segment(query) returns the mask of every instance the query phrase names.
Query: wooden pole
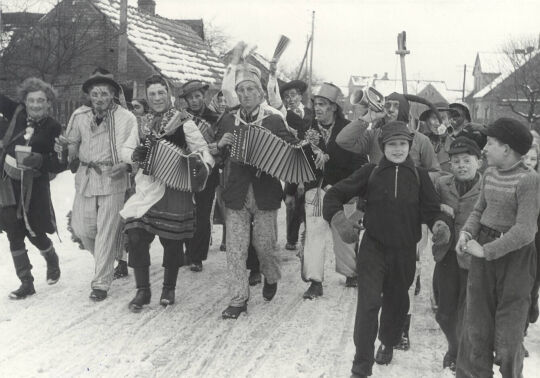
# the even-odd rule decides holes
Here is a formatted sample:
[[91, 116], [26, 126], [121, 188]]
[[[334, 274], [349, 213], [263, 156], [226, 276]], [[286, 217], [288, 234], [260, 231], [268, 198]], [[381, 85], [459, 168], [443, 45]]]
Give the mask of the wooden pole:
[[297, 80], [300, 79], [301, 75], [308, 52], [311, 45], [311, 40], [312, 42], [311, 36], [308, 40], [306, 47], [305, 53], [301, 62], [301, 64], [296, 78]]
[[127, 51], [128, 47], [127, 34], [127, 0], [120, 0], [120, 16], [118, 48], [118, 78], [120, 82], [127, 80]]
[[464, 65], [463, 79], [462, 94], [462, 101], [465, 101], [465, 91], [466, 75], [466, 69], [467, 65], [465, 63]]
[[[310, 49], [311, 47], [310, 54], [309, 75], [308, 90], [308, 94], [310, 99], [312, 96], [312, 86], [313, 64], [313, 59], [314, 37], [314, 29], [315, 11], [312, 11], [312, 28], [311, 39]], [[308, 101], [308, 108], [311, 108], [311, 101]]]
[[411, 53], [406, 47], [406, 32], [404, 31], [401, 33], [399, 33], [397, 38], [398, 42], [398, 50], [396, 50], [396, 54], [400, 56], [401, 70], [402, 81], [403, 87], [403, 94], [407, 94], [407, 78], [406, 73], [405, 56]]

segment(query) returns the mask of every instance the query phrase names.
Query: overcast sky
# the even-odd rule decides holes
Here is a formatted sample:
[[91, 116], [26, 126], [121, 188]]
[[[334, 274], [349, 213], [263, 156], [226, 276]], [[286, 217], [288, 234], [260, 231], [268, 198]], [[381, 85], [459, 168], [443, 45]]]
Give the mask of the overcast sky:
[[[403, 30], [407, 30], [407, 46], [411, 53], [406, 59], [408, 78], [417, 78], [430, 80], [445, 80], [451, 89], [461, 89], [463, 74], [463, 65], [467, 64], [470, 74], [477, 51], [497, 51], [509, 39], [525, 36], [537, 38], [540, 33], [540, 0], [534, 0], [373, 0], [156, 0], [158, 14], [172, 18], [201, 18], [221, 28], [231, 36], [232, 42], [242, 40], [258, 46], [258, 51], [267, 57], [272, 54], [280, 34], [286, 34], [292, 41], [282, 59], [284, 64], [291, 66], [299, 65], [304, 52], [308, 34], [311, 29], [311, 12], [315, 10], [314, 68], [318, 76], [342, 86], [346, 86], [350, 75], [365, 75], [389, 73], [390, 78], [400, 78], [399, 58], [395, 55], [397, 34]], [[45, 11], [52, 0], [0, 0], [5, 11], [23, 2], [30, 3], [36, 9]], [[138, 0], [128, 0], [130, 5], [136, 6]], [[472, 79], [468, 76], [468, 86], [472, 84]]]

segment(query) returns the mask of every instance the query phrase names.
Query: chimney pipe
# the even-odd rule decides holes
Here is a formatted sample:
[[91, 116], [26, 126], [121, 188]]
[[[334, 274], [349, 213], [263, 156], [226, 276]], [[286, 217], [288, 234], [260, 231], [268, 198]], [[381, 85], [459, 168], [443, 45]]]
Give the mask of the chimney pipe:
[[138, 0], [138, 10], [142, 12], [153, 16], [155, 15], [156, 3], [154, 0]]

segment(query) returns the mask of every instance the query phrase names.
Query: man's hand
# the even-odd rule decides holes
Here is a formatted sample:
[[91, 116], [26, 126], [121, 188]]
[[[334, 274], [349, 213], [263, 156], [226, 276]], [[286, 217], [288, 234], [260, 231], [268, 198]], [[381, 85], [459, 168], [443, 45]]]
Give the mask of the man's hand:
[[111, 170], [110, 171], [110, 177], [115, 178], [116, 178], [127, 172], [129, 165], [126, 163], [119, 163], [117, 164], [112, 166]]
[[322, 170], [323, 169], [325, 164], [329, 159], [329, 155], [326, 154], [322, 151], [317, 151], [316, 154], [315, 165], [317, 168]]
[[223, 148], [228, 145], [232, 145], [234, 142], [234, 138], [232, 133], [225, 133], [217, 145], [219, 149]]
[[448, 243], [450, 239], [451, 235], [450, 229], [446, 223], [440, 220], [436, 222], [435, 223], [432, 229], [433, 234], [432, 239], [433, 243], [435, 244], [439, 244], [439, 245]]
[[451, 207], [445, 204], [441, 204], [440, 207], [441, 211], [443, 212], [452, 218], [455, 218], [454, 209]]
[[269, 71], [270, 75], [273, 76], [276, 74], [277, 70], [277, 62], [276, 60], [272, 60], [271, 62], [270, 60]]
[[455, 249], [458, 255], [462, 256], [463, 254], [467, 252], [467, 244], [470, 239], [471, 241], [471, 236], [468, 234], [464, 232], [460, 232], [460, 235], [458, 240], [456, 244], [456, 249]]
[[357, 242], [359, 238], [359, 231], [361, 230], [361, 226], [352, 222], [346, 217], [344, 211], [340, 211], [334, 215], [331, 221], [331, 225], [335, 227], [343, 241], [348, 244], [352, 244]]
[[466, 252], [472, 255], [473, 256], [480, 258], [485, 258], [485, 253], [483, 247], [475, 240], [468, 240], [466, 248]]
[[41, 154], [33, 152], [31, 154], [27, 156], [23, 159], [22, 163], [25, 167], [34, 169], [38, 169], [42, 166], [43, 162], [43, 158]]
[[66, 137], [65, 137], [61, 135], [59, 137], [55, 138], [54, 151], [57, 153], [65, 153], [66, 150], [67, 152], [69, 141]]
[[148, 152], [148, 148], [144, 146], [141, 146], [143, 145], [135, 147], [135, 148], [132, 155], [132, 161], [135, 162], [144, 162], [145, 159]]

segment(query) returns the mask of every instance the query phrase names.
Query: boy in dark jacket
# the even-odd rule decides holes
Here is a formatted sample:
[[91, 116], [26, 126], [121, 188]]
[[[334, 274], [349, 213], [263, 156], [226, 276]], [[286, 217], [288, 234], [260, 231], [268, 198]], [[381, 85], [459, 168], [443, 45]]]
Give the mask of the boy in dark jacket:
[[[434, 286], [439, 295], [436, 319], [448, 341], [448, 349], [443, 360], [443, 367], [455, 372], [459, 338], [461, 333], [468, 271], [470, 264], [470, 256], [464, 255], [456, 255], [455, 248], [456, 237], [447, 245], [435, 246], [432, 251], [436, 262], [434, 276]], [[481, 152], [477, 144], [471, 139], [461, 136], [452, 141], [448, 150], [450, 169], [452, 174], [439, 177], [435, 182], [435, 187], [441, 199], [441, 208], [451, 219], [453, 235], [458, 235], [474, 206], [479, 196], [481, 185], [481, 176], [478, 171]]]
[[502, 377], [522, 377], [524, 350], [522, 343], [531, 299], [530, 295], [536, 273], [536, 251], [534, 241], [537, 228], [539, 175], [525, 166], [521, 159], [531, 148], [532, 135], [526, 126], [511, 118], [500, 118], [486, 129], [488, 140], [484, 148], [489, 166], [485, 172], [479, 199], [461, 231], [456, 250], [459, 255], [467, 254], [472, 255], [468, 278], [463, 334], [460, 340], [457, 363], [457, 377], [493, 377], [493, 362], [499, 365]]
[[381, 344], [374, 361], [380, 364], [389, 364], [393, 355], [393, 347], [399, 343], [403, 324], [409, 307], [408, 290], [414, 279], [416, 259], [416, 245], [421, 237], [421, 224], [425, 223], [432, 228], [435, 244], [448, 242], [451, 233], [446, 223], [437, 219], [442, 216], [438, 196], [426, 170], [415, 167], [409, 155], [413, 136], [404, 122], [394, 121], [385, 126], [378, 141], [384, 154], [378, 165], [370, 164], [361, 168], [346, 179], [339, 182], [328, 191], [324, 200], [323, 215], [339, 233], [345, 242], [353, 242], [359, 237], [355, 226], [344, 214], [342, 206], [355, 196], [366, 199], [364, 223], [365, 232], [361, 242], [357, 258], [358, 282], [358, 300], [354, 336], [356, 351], [352, 369], [353, 375], [363, 377], [371, 375], [374, 358], [374, 344], [378, 326], [378, 314], [382, 304], [380, 336]]

